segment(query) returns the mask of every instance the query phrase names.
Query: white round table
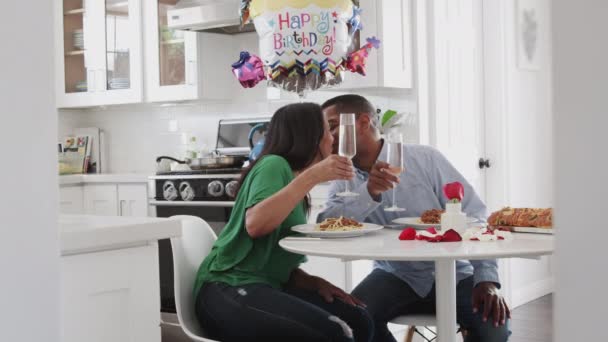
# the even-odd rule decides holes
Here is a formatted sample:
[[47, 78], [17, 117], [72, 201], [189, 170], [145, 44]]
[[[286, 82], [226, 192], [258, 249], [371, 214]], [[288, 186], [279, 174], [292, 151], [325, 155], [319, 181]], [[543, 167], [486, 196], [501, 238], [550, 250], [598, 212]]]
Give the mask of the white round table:
[[309, 255], [339, 258], [345, 260], [357, 260], [361, 259], [376, 260], [423, 261], [434, 261], [436, 269], [436, 305], [438, 342], [455, 342], [457, 337], [456, 316], [456, 277], [455, 260], [477, 260], [516, 257], [522, 257], [526, 258], [552, 254], [554, 249], [554, 239], [552, 235], [523, 234], [514, 234], [514, 239], [507, 241], [484, 242], [472, 241], [432, 243], [424, 241], [402, 241], [398, 239], [399, 230], [385, 229], [359, 237], [335, 239], [324, 239], [301, 237], [289, 237], [282, 239], [279, 243], [282, 248], [295, 253]]

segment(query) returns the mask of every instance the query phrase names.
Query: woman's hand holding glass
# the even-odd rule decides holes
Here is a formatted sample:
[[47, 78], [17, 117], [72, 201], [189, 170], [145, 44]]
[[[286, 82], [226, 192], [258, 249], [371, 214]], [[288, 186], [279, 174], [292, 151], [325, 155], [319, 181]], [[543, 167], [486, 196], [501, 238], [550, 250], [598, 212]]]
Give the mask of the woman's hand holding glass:
[[321, 183], [336, 180], [348, 180], [354, 178], [354, 170], [350, 159], [336, 155], [331, 155], [310, 167], [309, 172], [314, 179], [315, 183]]

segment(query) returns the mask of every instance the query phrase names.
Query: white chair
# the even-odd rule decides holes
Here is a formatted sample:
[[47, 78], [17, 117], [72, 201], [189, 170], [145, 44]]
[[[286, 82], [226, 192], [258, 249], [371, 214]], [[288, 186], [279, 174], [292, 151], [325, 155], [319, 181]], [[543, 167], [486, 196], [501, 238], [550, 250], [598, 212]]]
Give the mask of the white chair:
[[205, 332], [200, 326], [196, 317], [194, 306], [195, 300], [193, 293], [193, 287], [197, 271], [202, 261], [208, 254], [217, 238], [216, 234], [206, 222], [199, 217], [182, 215], [171, 217], [182, 220], [182, 233], [181, 237], [171, 238], [174, 272], [174, 283], [176, 308], [178, 319], [182, 329], [187, 336], [194, 341], [207, 342], [218, 342], [205, 337]]
[[[390, 321], [390, 323], [398, 325], [403, 325], [408, 326], [408, 330], [404, 339], [404, 342], [412, 342], [414, 334], [417, 333], [428, 342], [436, 340], [436, 335], [435, 331], [426, 328], [430, 326], [436, 327], [437, 325], [436, 316], [428, 314], [419, 314], [415, 315], [407, 315], [399, 316]], [[434, 336], [427, 338], [423, 332], [419, 331], [417, 327], [425, 327], [430, 334]], [[465, 330], [461, 330], [463, 337], [467, 335]]]
[[408, 326], [408, 330], [404, 339], [404, 342], [412, 342], [413, 337], [416, 332], [427, 341], [432, 341], [437, 337], [427, 338], [416, 328], [419, 327], [436, 326], [436, 317], [433, 315], [427, 315], [421, 314], [419, 315], [407, 315], [399, 316], [390, 321], [390, 323], [398, 325], [403, 325]]

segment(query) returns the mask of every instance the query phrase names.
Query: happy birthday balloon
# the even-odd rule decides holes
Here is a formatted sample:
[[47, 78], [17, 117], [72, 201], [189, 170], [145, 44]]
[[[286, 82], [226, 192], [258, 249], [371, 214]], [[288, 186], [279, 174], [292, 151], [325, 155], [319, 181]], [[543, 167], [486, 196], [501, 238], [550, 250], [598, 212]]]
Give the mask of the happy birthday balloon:
[[306, 90], [315, 90], [325, 86], [339, 84], [350, 52], [354, 51], [353, 42], [353, 35], [361, 26], [359, 9], [354, 5], [352, 0], [244, 0], [240, 10], [253, 20], [260, 42], [260, 57], [264, 63], [270, 84], [301, 94]]

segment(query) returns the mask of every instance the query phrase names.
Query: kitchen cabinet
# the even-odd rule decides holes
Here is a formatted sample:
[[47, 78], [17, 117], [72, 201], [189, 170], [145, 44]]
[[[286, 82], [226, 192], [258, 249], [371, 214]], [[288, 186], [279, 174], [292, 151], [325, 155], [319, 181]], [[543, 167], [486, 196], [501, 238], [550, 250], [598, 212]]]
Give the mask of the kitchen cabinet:
[[76, 215], [60, 215], [58, 220], [61, 260], [60, 264], [61, 280], [60, 294], [61, 302], [62, 342], [103, 342], [134, 341], [161, 342], [160, 317], [159, 249], [157, 241], [181, 236], [181, 221], [152, 218], [96, 217]]
[[339, 86], [331, 89], [337, 91], [350, 89], [383, 88], [408, 89], [412, 87], [412, 70], [413, 66], [411, 46], [412, 38], [412, 5], [411, 0], [360, 0], [361, 14], [361, 20], [364, 26], [360, 34], [360, 41], [361, 45], [366, 43], [365, 39], [374, 36], [381, 40], [381, 47], [370, 52], [366, 65], [366, 76], [347, 72], [344, 80]]
[[147, 189], [145, 185], [135, 184], [118, 184], [117, 191], [118, 189], [118, 216], [144, 217], [148, 216]]
[[85, 214], [104, 216], [136, 216], [143, 217], [148, 216], [147, 193], [146, 185], [142, 184], [94, 184], [94, 185], [84, 185], [84, 202]]
[[104, 216], [118, 216], [118, 201], [116, 185], [112, 184], [97, 184], [93, 185], [84, 185], [84, 204], [85, 214], [89, 215]]
[[151, 102], [158, 101], [193, 100], [198, 97], [198, 42], [197, 33], [169, 29], [167, 25], [167, 11], [175, 7], [177, 0], [154, 0], [145, 2], [143, 7], [144, 19], [145, 63], [146, 73], [145, 86], [146, 99]]
[[207, 99], [213, 100], [242, 99], [242, 94], [250, 99], [254, 96], [263, 99], [264, 90], [242, 89], [231, 72], [231, 64], [238, 59], [240, 51], [257, 51], [258, 38], [256, 33], [251, 33], [235, 35], [190, 32], [168, 28], [167, 12], [175, 7], [177, 0], [154, 0], [144, 2], [143, 9], [144, 17], [145, 75], [145, 99], [149, 102], [194, 100]]
[[62, 108], [132, 103], [141, 102], [143, 89], [141, 61], [142, 57], [141, 30], [141, 0], [55, 0], [55, 37], [56, 89], [57, 107]]
[[61, 290], [63, 326], [62, 331], [63, 341], [68, 342], [95, 341], [142, 341], [161, 342], [160, 319], [160, 300], [158, 260], [158, 246], [154, 243], [146, 246], [64, 256], [61, 259], [62, 286]]
[[65, 176], [61, 179], [59, 208], [62, 214], [81, 214], [105, 216], [145, 217], [150, 216], [149, 212], [147, 188], [147, 178], [139, 175], [83, 175], [81, 176]]
[[235, 87], [238, 83], [231, 72], [231, 59], [238, 60], [237, 41], [242, 38], [237, 36], [209, 33], [200, 33], [169, 29], [167, 25], [167, 11], [175, 7], [177, 0], [156, 0], [144, 2], [144, 17], [145, 65], [146, 71], [145, 86], [146, 102], [194, 100], [201, 99], [221, 100], [232, 99], [239, 90]]
[[80, 186], [66, 186], [60, 188], [60, 196], [59, 209], [60, 213], [65, 214], [82, 214], [84, 211], [83, 202], [83, 188]]

